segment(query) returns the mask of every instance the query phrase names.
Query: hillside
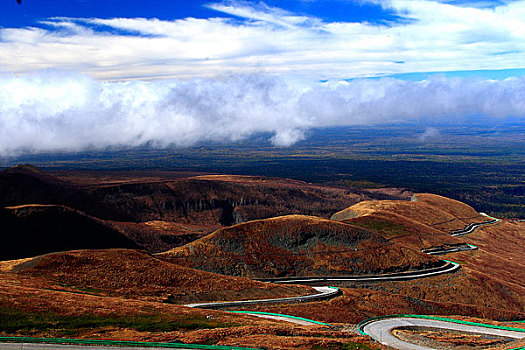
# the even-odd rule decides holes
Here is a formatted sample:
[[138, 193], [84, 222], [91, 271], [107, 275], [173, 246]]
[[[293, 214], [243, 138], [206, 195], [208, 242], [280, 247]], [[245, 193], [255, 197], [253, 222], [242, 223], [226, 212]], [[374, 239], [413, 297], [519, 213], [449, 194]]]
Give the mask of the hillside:
[[[188, 243], [222, 227], [251, 220], [290, 214], [305, 214], [323, 217], [328, 217], [334, 212], [363, 200], [382, 199], [410, 199], [410, 193], [401, 190], [389, 189], [369, 191], [365, 190], [316, 185], [294, 180], [251, 176], [215, 175], [196, 176], [190, 172], [148, 171], [108, 172], [59, 172], [52, 175], [29, 165], [20, 165], [0, 172], [0, 207], [39, 204], [65, 206], [105, 221], [105, 225], [129, 238], [137, 246], [153, 253], [161, 252]], [[22, 255], [9, 255], [9, 258], [18, 258], [31, 255]], [[70, 248], [89, 248], [84, 246], [74, 246]]]
[[52, 286], [56, 289], [85, 292], [102, 296], [114, 296], [151, 301], [175, 303], [186, 303], [207, 301], [273, 298], [315, 293], [311, 288], [291, 285], [280, 285], [258, 282], [245, 278], [223, 276], [176, 265], [153, 257], [141, 251], [125, 249], [79, 250], [48, 254], [28, 259], [0, 262], [0, 270], [9, 275], [21, 278], [33, 278], [36, 284]]
[[407, 270], [418, 267], [431, 265], [437, 260], [420, 252], [391, 243], [379, 235], [368, 230], [347, 224], [310, 216], [293, 215], [269, 219], [252, 221], [219, 230], [194, 242], [158, 255], [163, 258], [186, 266], [228, 275], [244, 276], [261, 278], [268, 277], [301, 276], [342, 275], [374, 273]]
[[100, 339], [227, 345], [253, 348], [265, 344], [273, 348], [286, 349], [304, 348], [311, 349], [329, 345], [336, 348], [351, 342], [358, 342], [360, 346], [369, 345], [369, 340], [353, 333], [341, 332], [325, 327], [305, 327], [290, 323], [261, 319], [257, 317], [212, 310], [196, 309], [174, 304], [199, 301], [231, 300], [302, 295], [311, 293], [312, 289], [304, 286], [282, 285], [252, 281], [246, 278], [223, 276], [187, 268], [162, 261], [136, 250], [115, 249], [111, 250], [84, 250], [49, 254], [34, 258], [0, 262], [0, 336], [19, 336]]
[[[337, 213], [331, 218], [367, 229], [384, 238], [390, 243], [416, 250], [447, 244], [467, 243], [476, 246], [476, 250], [453, 253], [438, 257], [461, 263], [462, 269], [453, 274], [403, 282], [391, 282], [378, 284], [356, 285], [349, 283], [342, 285], [353, 288], [345, 290], [345, 297], [341, 299], [330, 301], [318, 307], [306, 308], [291, 306], [259, 308], [263, 310], [277, 312], [295, 312], [304, 317], [319, 317], [323, 315], [332, 315], [323, 319], [328, 322], [338, 318], [337, 314], [360, 318], [391, 313], [456, 314], [496, 319], [524, 318], [525, 309], [525, 268], [522, 257], [525, 227], [524, 222], [504, 220], [492, 225], [483, 226], [464, 236], [452, 237], [449, 231], [463, 228], [470, 223], [488, 221], [487, 217], [479, 215], [472, 207], [457, 201], [431, 194], [415, 194], [416, 201], [365, 201]], [[345, 298], [352, 300], [360, 295], [365, 295], [361, 310], [348, 311], [352, 302], [345, 303]], [[395, 305], [392, 309], [385, 309], [384, 304]], [[368, 288], [358, 291], [354, 288]]]
[[166, 251], [175, 247], [181, 246], [203, 237], [208, 234], [222, 227], [218, 224], [214, 225], [199, 225], [157, 220], [153, 220], [139, 223], [131, 222], [105, 221], [110, 225], [133, 241], [143, 249], [151, 253], [157, 253]]
[[[315, 185], [293, 180], [250, 176], [230, 176], [214, 175], [180, 178], [181, 174], [176, 173], [177, 178], [158, 178], [138, 172], [136, 178], [127, 177], [125, 182], [116, 174], [113, 182], [111, 175], [84, 182], [72, 175], [63, 174], [63, 179], [48, 174], [29, 165], [21, 165], [0, 172], [0, 206], [9, 206], [27, 204], [59, 204], [83, 211], [101, 219], [123, 222], [143, 222], [157, 220], [199, 225], [220, 225], [227, 226], [246, 221], [288, 214], [303, 214], [327, 217], [334, 212], [363, 200], [382, 199], [409, 199], [409, 193], [401, 192], [395, 193], [372, 191]], [[167, 176], [164, 172], [158, 172], [163, 176]]]
[[[22, 166], [0, 173], [0, 188], [5, 206], [0, 208], [4, 259], [27, 258], [0, 262], [0, 335], [18, 335], [155, 340], [253, 346], [270, 343], [275, 348], [340, 348], [350, 339], [361, 341], [365, 339], [349, 332], [353, 324], [373, 316], [401, 313], [463, 316], [502, 321], [525, 318], [525, 268], [522, 257], [525, 227], [523, 222], [504, 220], [460, 237], [452, 237], [449, 232], [488, 219], [463, 203], [431, 194], [415, 194], [410, 202], [405, 191], [391, 189], [362, 190], [320, 186], [292, 180], [249, 176], [211, 175], [171, 178], [150, 176], [94, 177], [82, 182], [80, 178], [53, 177], [29, 166]], [[461, 263], [462, 268], [452, 273], [405, 281], [330, 282], [342, 288], [342, 295], [327, 301], [251, 306], [247, 309], [283, 313], [331, 323], [333, 327], [312, 330], [291, 324], [208, 310], [194, 310], [180, 305], [197, 302], [274, 298], [312, 294], [313, 290], [306, 286], [264, 283], [249, 279], [296, 276], [332, 276], [378, 274], [419, 269], [435, 265], [441, 258]], [[477, 246], [477, 250], [434, 256], [421, 253], [422, 248], [467, 243]], [[102, 249], [101, 248], [144, 248], [151, 252], [165, 252], [154, 255], [135, 249]], [[307, 213], [312, 215], [289, 215], [266, 218], [282, 213]], [[78, 209], [87, 207], [88, 214]]]
[[480, 227], [473, 232], [456, 238], [450, 235], [451, 230], [463, 228], [470, 223], [488, 221], [487, 217], [480, 215], [471, 207], [463, 203], [440, 196], [429, 194], [416, 194], [417, 201], [409, 202], [391, 201], [361, 202], [334, 215], [334, 219], [354, 216], [342, 221], [369, 229], [398, 244], [418, 250], [447, 244], [451, 245], [463, 243], [467, 243], [477, 247], [478, 250], [454, 253], [453, 258], [467, 268], [487, 276], [518, 286], [525, 287], [525, 270], [522, 257], [525, 227], [524, 222], [504, 220], [492, 225]]
[[22, 205], [13, 207], [0, 208], [0, 222], [2, 223], [0, 253], [0, 260], [14, 259], [33, 256], [46, 253], [76, 249], [127, 248], [138, 248], [135, 243], [119, 232], [98, 219], [88, 216], [83, 213], [64, 206], [56, 205]]
[[[385, 198], [408, 199], [407, 195], [389, 195], [382, 193], [315, 185], [293, 180], [245, 176], [220, 176], [214, 175], [152, 182], [132, 183], [104, 186], [93, 186], [87, 189], [88, 193], [99, 202], [110, 203], [124, 215], [130, 217], [136, 222], [158, 220], [200, 225], [219, 225], [226, 226], [247, 221], [291, 214], [301, 214], [318, 216], [327, 218], [334, 212], [363, 200], [381, 199]], [[99, 217], [113, 219], [102, 213]]]
[[481, 215], [471, 207], [461, 202], [437, 195], [424, 193], [426, 194], [415, 194], [410, 202], [406, 201], [389, 200], [375, 201], [363, 201], [332, 215], [331, 220], [342, 221], [351, 219], [369, 214], [382, 213], [393, 213], [442, 231], [448, 231], [456, 229], [461, 229], [471, 223], [479, 222], [483, 222], [488, 219]]
[[132, 218], [117, 210], [109, 203], [97, 201], [84, 190], [78, 186], [68, 181], [58, 178], [30, 165], [19, 165], [0, 172], [0, 207], [13, 206], [29, 204], [39, 204], [62, 205], [85, 212], [90, 215], [100, 218], [103, 212], [106, 216], [125, 221]]

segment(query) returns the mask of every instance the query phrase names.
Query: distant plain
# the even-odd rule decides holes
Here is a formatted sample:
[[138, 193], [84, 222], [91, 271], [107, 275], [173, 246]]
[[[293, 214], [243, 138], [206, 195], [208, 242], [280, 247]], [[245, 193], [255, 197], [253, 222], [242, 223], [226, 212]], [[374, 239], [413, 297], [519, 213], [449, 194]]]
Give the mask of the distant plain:
[[274, 176], [347, 187], [369, 188], [378, 187], [404, 187], [416, 192], [432, 192], [462, 201], [482, 211], [508, 218], [525, 218], [525, 126], [517, 121], [486, 124], [475, 123], [471, 125], [439, 126], [403, 125], [314, 129], [306, 133], [306, 138], [293, 146], [285, 148], [273, 147], [268, 140], [270, 135], [259, 134], [245, 140], [232, 142], [226, 139], [224, 143], [203, 143], [187, 148], [160, 149], [148, 144], [139, 148], [52, 154], [27, 154], [15, 157], [0, 159], [0, 167], [8, 167], [23, 163], [30, 163], [40, 168], [64, 175], [69, 171], [88, 171], [93, 177], [109, 171], [131, 179], [134, 172], [141, 171], [140, 177], [147, 176], [152, 178], [173, 177], [173, 171]]

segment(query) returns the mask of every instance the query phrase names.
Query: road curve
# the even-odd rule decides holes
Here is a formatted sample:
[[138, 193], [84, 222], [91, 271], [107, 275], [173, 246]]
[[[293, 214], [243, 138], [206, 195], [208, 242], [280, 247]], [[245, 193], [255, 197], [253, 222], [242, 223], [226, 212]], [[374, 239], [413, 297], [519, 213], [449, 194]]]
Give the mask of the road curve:
[[446, 273], [456, 272], [462, 266], [454, 262], [443, 260], [443, 265], [440, 266], [417, 271], [413, 271], [403, 272], [373, 276], [360, 276], [356, 275], [350, 276], [344, 276], [332, 277], [328, 276], [322, 277], [294, 277], [284, 278], [262, 279], [258, 279], [261, 281], [276, 283], [297, 283], [301, 284], [327, 282], [378, 282], [385, 281], [408, 280], [429, 277]]
[[467, 324], [451, 322], [440, 320], [422, 318], [402, 317], [394, 317], [375, 320], [363, 324], [360, 330], [364, 333], [383, 344], [401, 350], [429, 350], [434, 348], [414, 344], [400, 339], [394, 336], [391, 332], [395, 329], [403, 327], [419, 327], [432, 328], [479, 334], [505, 337], [515, 339], [525, 339], [525, 328], [521, 331], [517, 330], [502, 329], [498, 328], [493, 328], [489, 325], [475, 324]]
[[475, 223], [469, 224], [466, 228], [457, 230], [454, 230], [450, 232], [451, 235], [456, 237], [465, 235], [471, 233], [478, 228], [482, 226], [493, 224], [494, 224], [501, 221], [500, 219], [496, 218], [493, 217], [485, 213], [479, 213], [482, 215], [489, 218], [490, 220], [480, 223]]
[[289, 322], [301, 325], [310, 326], [317, 326], [321, 325], [326, 326], [330, 326], [330, 324], [317, 321], [300, 317], [288, 315], [274, 313], [255, 311], [228, 311], [232, 313], [237, 313], [249, 315], [257, 317], [265, 318]]
[[[479, 249], [475, 246], [467, 243], [461, 243], [463, 244], [447, 245], [437, 246], [421, 249], [421, 251], [430, 255], [442, 255], [455, 252], [474, 250]], [[487, 225], [494, 224], [502, 220], [489, 215], [485, 213], [480, 212], [479, 214], [489, 218], [490, 220], [480, 223], [472, 223], [468, 225], [463, 229], [456, 230], [450, 231], [450, 234], [455, 237], [462, 236], [474, 232], [478, 228], [482, 226]]]
[[450, 253], [465, 251], [469, 251], [476, 250], [479, 248], [477, 246], [465, 243], [459, 243], [461, 244], [447, 245], [436, 246], [432, 247], [423, 249], [420, 250], [423, 252], [430, 255], [442, 255]]
[[[293, 277], [287, 278], [265, 279], [259, 281], [278, 283], [294, 283], [298, 284], [319, 283], [342, 282], [372, 282], [391, 281], [408, 280], [433, 276], [457, 271], [462, 266], [456, 263], [444, 260], [443, 265], [436, 267], [423, 270], [395, 273], [376, 276], [360, 276], [320, 277]], [[188, 307], [208, 309], [215, 309], [233, 307], [242, 307], [248, 305], [252, 305], [269, 303], [292, 302], [301, 302], [323, 300], [333, 298], [341, 293], [339, 289], [335, 287], [328, 287], [312, 287], [321, 293], [312, 295], [284, 298], [237, 301], [215, 302], [187, 304]]]
[[184, 306], [195, 308], [212, 309], [216, 309], [230, 307], [242, 307], [248, 305], [261, 304], [268, 303], [291, 302], [295, 302], [314, 301], [330, 299], [342, 293], [338, 288], [334, 287], [313, 287], [318, 293], [317, 294], [294, 297], [270, 299], [263, 299], [239, 301], [216, 302], [202, 303], [188, 304]]

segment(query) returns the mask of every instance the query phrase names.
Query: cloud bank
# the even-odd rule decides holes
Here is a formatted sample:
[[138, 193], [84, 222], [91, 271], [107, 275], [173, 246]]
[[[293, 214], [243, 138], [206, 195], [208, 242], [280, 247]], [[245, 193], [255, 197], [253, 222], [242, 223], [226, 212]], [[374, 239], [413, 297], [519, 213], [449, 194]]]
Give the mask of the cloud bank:
[[173, 146], [184, 147], [203, 141], [232, 141], [244, 139], [256, 133], [272, 133], [270, 140], [275, 146], [289, 146], [304, 138], [305, 132], [310, 128], [359, 125], [374, 125], [411, 122], [426, 124], [468, 122], [472, 118], [503, 119], [508, 117], [525, 118], [525, 78], [510, 78], [503, 81], [493, 81], [438, 77], [423, 81], [406, 81], [388, 78], [321, 83], [295, 77], [280, 76], [242, 75], [219, 79], [199, 78], [183, 81], [179, 80], [111, 82], [100, 82], [86, 75], [47, 71], [21, 76], [0, 75], [0, 156], [8, 156], [31, 152], [73, 151], [111, 147], [132, 147], [146, 144], [161, 147]]
[[525, 1], [500, 2], [498, 6], [492, 7], [459, 6], [442, 1], [418, 0], [361, 0], [377, 3], [403, 20], [386, 24], [363, 22], [331, 22], [267, 6], [263, 2], [231, 1], [210, 4], [209, 8], [216, 11], [218, 17], [168, 20], [137, 18], [51, 18], [26, 28], [0, 28], [0, 71], [21, 73], [50, 68], [65, 69], [89, 74], [100, 80], [209, 77], [231, 73], [296, 74], [315, 79], [341, 79], [415, 72], [522, 68], [525, 61]]

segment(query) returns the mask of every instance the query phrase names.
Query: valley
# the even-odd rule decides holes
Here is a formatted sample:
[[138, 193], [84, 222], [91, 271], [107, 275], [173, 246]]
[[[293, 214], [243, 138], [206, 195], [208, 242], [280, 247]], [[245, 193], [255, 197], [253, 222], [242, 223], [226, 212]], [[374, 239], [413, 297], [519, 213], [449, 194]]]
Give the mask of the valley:
[[[417, 193], [401, 188], [358, 188], [314, 183], [273, 177], [161, 172], [94, 173], [74, 172], [52, 174], [24, 164], [0, 172], [2, 239], [0, 270], [0, 337], [69, 338], [84, 340], [130, 341], [178, 344], [274, 349], [390, 349], [357, 325], [364, 321], [396, 314], [421, 315], [525, 330], [525, 324], [513, 321], [525, 320], [525, 266], [522, 258], [525, 224], [520, 220], [492, 219], [461, 202], [429, 193]], [[421, 345], [437, 341], [459, 350], [462, 345], [451, 345], [456, 334], [443, 333], [439, 337], [415, 324], [408, 329], [392, 332]], [[523, 339], [511, 338], [481, 344], [480, 349], [510, 349], [525, 345]], [[477, 249], [446, 250], [440, 255], [426, 254], [430, 248], [476, 246]]]

